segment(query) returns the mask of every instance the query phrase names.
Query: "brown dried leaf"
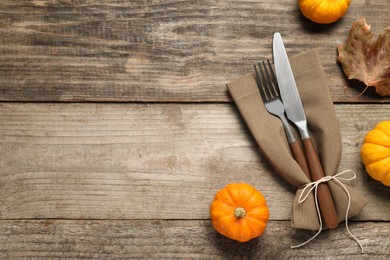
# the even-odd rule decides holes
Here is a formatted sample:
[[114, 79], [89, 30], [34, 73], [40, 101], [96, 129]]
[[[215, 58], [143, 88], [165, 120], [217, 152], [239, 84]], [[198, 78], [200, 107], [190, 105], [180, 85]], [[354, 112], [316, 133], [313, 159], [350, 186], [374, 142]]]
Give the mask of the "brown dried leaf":
[[346, 43], [338, 46], [338, 59], [342, 66], [345, 73], [349, 79], [356, 79], [363, 82], [370, 87], [375, 87], [377, 93], [383, 96], [390, 96], [390, 27], [387, 27], [382, 34], [381, 33], [375, 41], [374, 36], [370, 29], [370, 26], [366, 24], [366, 19], [363, 17], [353, 23]]

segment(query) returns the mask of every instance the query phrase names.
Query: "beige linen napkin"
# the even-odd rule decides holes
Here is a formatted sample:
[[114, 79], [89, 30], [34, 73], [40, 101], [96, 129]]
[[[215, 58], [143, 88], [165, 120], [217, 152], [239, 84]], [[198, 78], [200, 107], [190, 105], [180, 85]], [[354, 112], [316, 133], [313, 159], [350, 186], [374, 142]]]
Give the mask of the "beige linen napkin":
[[[267, 112], [262, 102], [256, 83], [255, 74], [251, 73], [228, 83], [227, 87], [233, 99], [259, 147], [262, 154], [271, 164], [277, 173], [283, 177], [287, 182], [298, 188], [293, 202], [291, 224], [295, 228], [319, 230], [319, 223], [313, 193], [302, 203], [297, 202], [302, 190], [302, 186], [310, 181], [293, 158], [280, 120]], [[306, 114], [310, 133], [322, 163], [326, 177], [337, 174], [341, 155], [341, 136], [338, 122], [319, 56], [317, 51], [313, 50], [290, 58], [290, 62]], [[339, 222], [344, 221], [348, 205], [348, 195], [336, 181], [332, 180], [328, 182], [336, 208]], [[350, 195], [351, 203], [348, 216], [351, 217], [359, 214], [362, 208], [366, 205], [367, 201], [343, 182]]]

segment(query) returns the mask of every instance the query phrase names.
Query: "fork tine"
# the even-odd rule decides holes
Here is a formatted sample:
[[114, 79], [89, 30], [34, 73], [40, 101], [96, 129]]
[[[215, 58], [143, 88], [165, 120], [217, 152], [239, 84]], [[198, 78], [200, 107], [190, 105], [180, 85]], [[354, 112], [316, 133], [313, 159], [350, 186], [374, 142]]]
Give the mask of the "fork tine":
[[267, 96], [267, 100], [273, 98], [273, 96], [272, 92], [269, 87], [269, 83], [266, 78], [265, 74], [267, 74], [266, 71], [264, 72], [262, 67], [260, 63], [258, 63], [258, 66], [260, 70], [261, 77], [260, 77], [262, 82], [263, 90], [264, 91], [266, 96]]
[[279, 88], [276, 78], [276, 76], [269, 60], [267, 58], [267, 61], [269, 69], [271, 76], [270, 75], [272, 83], [274, 91], [275, 91], [276, 96], [279, 96]]
[[260, 75], [259, 77], [258, 71], [255, 63], [254, 67], [257, 85], [260, 91], [260, 93], [262, 96], [262, 98], [264, 98], [262, 89], [262, 85], [260, 79]]
[[270, 94], [271, 98], [278, 96], [276, 91], [274, 87], [274, 85], [271, 79], [270, 74], [268, 71], [268, 70], [264, 61], [262, 61], [262, 63], [264, 70], [264, 75], [265, 73], [264, 79], [267, 83], [267, 87]]
[[[260, 91], [259, 91], [261, 95], [263, 100], [269, 100], [268, 94], [266, 90], [264, 81], [263, 80], [264, 76], [262, 74], [260, 77], [257, 66], [255, 65], [254, 64], [256, 78], [257, 84]], [[259, 62], [258, 65], [259, 69], [260, 67], [260, 71], [261, 71], [261, 67]]]

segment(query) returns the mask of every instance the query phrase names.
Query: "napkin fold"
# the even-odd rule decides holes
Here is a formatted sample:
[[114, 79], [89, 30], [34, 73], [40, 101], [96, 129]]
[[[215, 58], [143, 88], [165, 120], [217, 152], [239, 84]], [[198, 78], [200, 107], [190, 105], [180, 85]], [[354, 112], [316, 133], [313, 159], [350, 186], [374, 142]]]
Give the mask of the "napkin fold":
[[[255, 73], [250, 73], [227, 84], [228, 89], [238, 109], [260, 149], [261, 153], [270, 163], [276, 172], [285, 179], [288, 183], [297, 188], [296, 194], [292, 204], [291, 226], [295, 228], [314, 230], [318, 230], [320, 226], [313, 193], [303, 202], [299, 203], [298, 199], [303, 189], [302, 186], [310, 182], [295, 160], [293, 159], [281, 121], [267, 112], [260, 95], [255, 78]], [[325, 176], [332, 176], [337, 174], [342, 150], [341, 135], [337, 118], [318, 52], [315, 49], [290, 58], [290, 62], [305, 111], [311, 136], [324, 170]], [[328, 183], [334, 202], [339, 222], [345, 220], [348, 203], [350, 197], [350, 206], [348, 217], [358, 215], [367, 202], [365, 198], [360, 195], [346, 184], [343, 183], [349, 192], [349, 196], [337, 181], [331, 179]], [[297, 130], [295, 135], [299, 137]]]

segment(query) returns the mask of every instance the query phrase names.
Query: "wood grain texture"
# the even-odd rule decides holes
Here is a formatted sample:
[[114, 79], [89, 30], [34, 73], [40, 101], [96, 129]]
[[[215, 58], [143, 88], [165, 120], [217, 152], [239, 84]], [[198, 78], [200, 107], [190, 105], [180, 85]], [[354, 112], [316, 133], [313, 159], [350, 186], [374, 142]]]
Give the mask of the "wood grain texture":
[[344, 18], [332, 25], [318, 25], [310, 22], [302, 16], [295, 1], [288, 0], [214, 1], [143, 0], [127, 1], [101, 0], [96, 1], [82, 0], [3, 0], [0, 4], [0, 101], [165, 101], [184, 102], [188, 101], [229, 102], [230, 98], [226, 90], [225, 84], [236, 78], [252, 71], [252, 64], [264, 59], [272, 57], [271, 44], [273, 32], [279, 31], [283, 35], [288, 54], [291, 56], [312, 48], [319, 50], [331, 91], [335, 102], [389, 102], [390, 98], [384, 98], [368, 93], [359, 98], [348, 98], [343, 91], [343, 86], [351, 86], [347, 91], [351, 96], [364, 89], [360, 83], [347, 81], [337, 61], [337, 46], [346, 40], [351, 23], [364, 15], [374, 31], [378, 33], [390, 25], [389, 2], [385, 0], [377, 1], [354, 0]]
[[390, 250], [390, 238], [388, 234], [390, 223], [382, 222], [351, 223], [350, 229], [360, 240], [365, 250], [365, 254], [361, 254], [359, 246], [348, 236], [345, 227], [330, 231], [323, 231], [314, 241], [300, 249], [290, 249], [290, 246], [307, 240], [313, 234], [310, 232], [291, 229], [287, 221], [273, 221], [268, 223], [266, 231], [262, 236], [247, 243], [238, 243], [221, 236], [213, 230], [209, 221], [187, 220], [163, 221], [159, 220], [151, 221], [87, 221], [51, 220], [27, 221], [0, 221], [0, 258], [5, 259], [94, 259], [290, 259], [388, 259]]
[[[265, 196], [270, 208], [272, 220], [289, 220], [294, 189], [276, 175], [265, 159], [260, 154], [255, 143], [234, 106], [229, 104], [105, 104], [1, 103], [0, 108], [0, 212], [2, 219], [56, 218], [75, 219], [208, 219], [210, 203], [216, 191], [231, 182], [245, 181], [260, 189]], [[368, 199], [369, 203], [355, 220], [390, 220], [390, 200], [388, 188], [368, 177], [361, 162], [359, 151], [365, 134], [380, 120], [389, 119], [388, 105], [337, 105], [336, 109], [342, 130], [343, 148], [340, 170], [353, 169], [357, 174], [357, 180], [348, 183]]]

